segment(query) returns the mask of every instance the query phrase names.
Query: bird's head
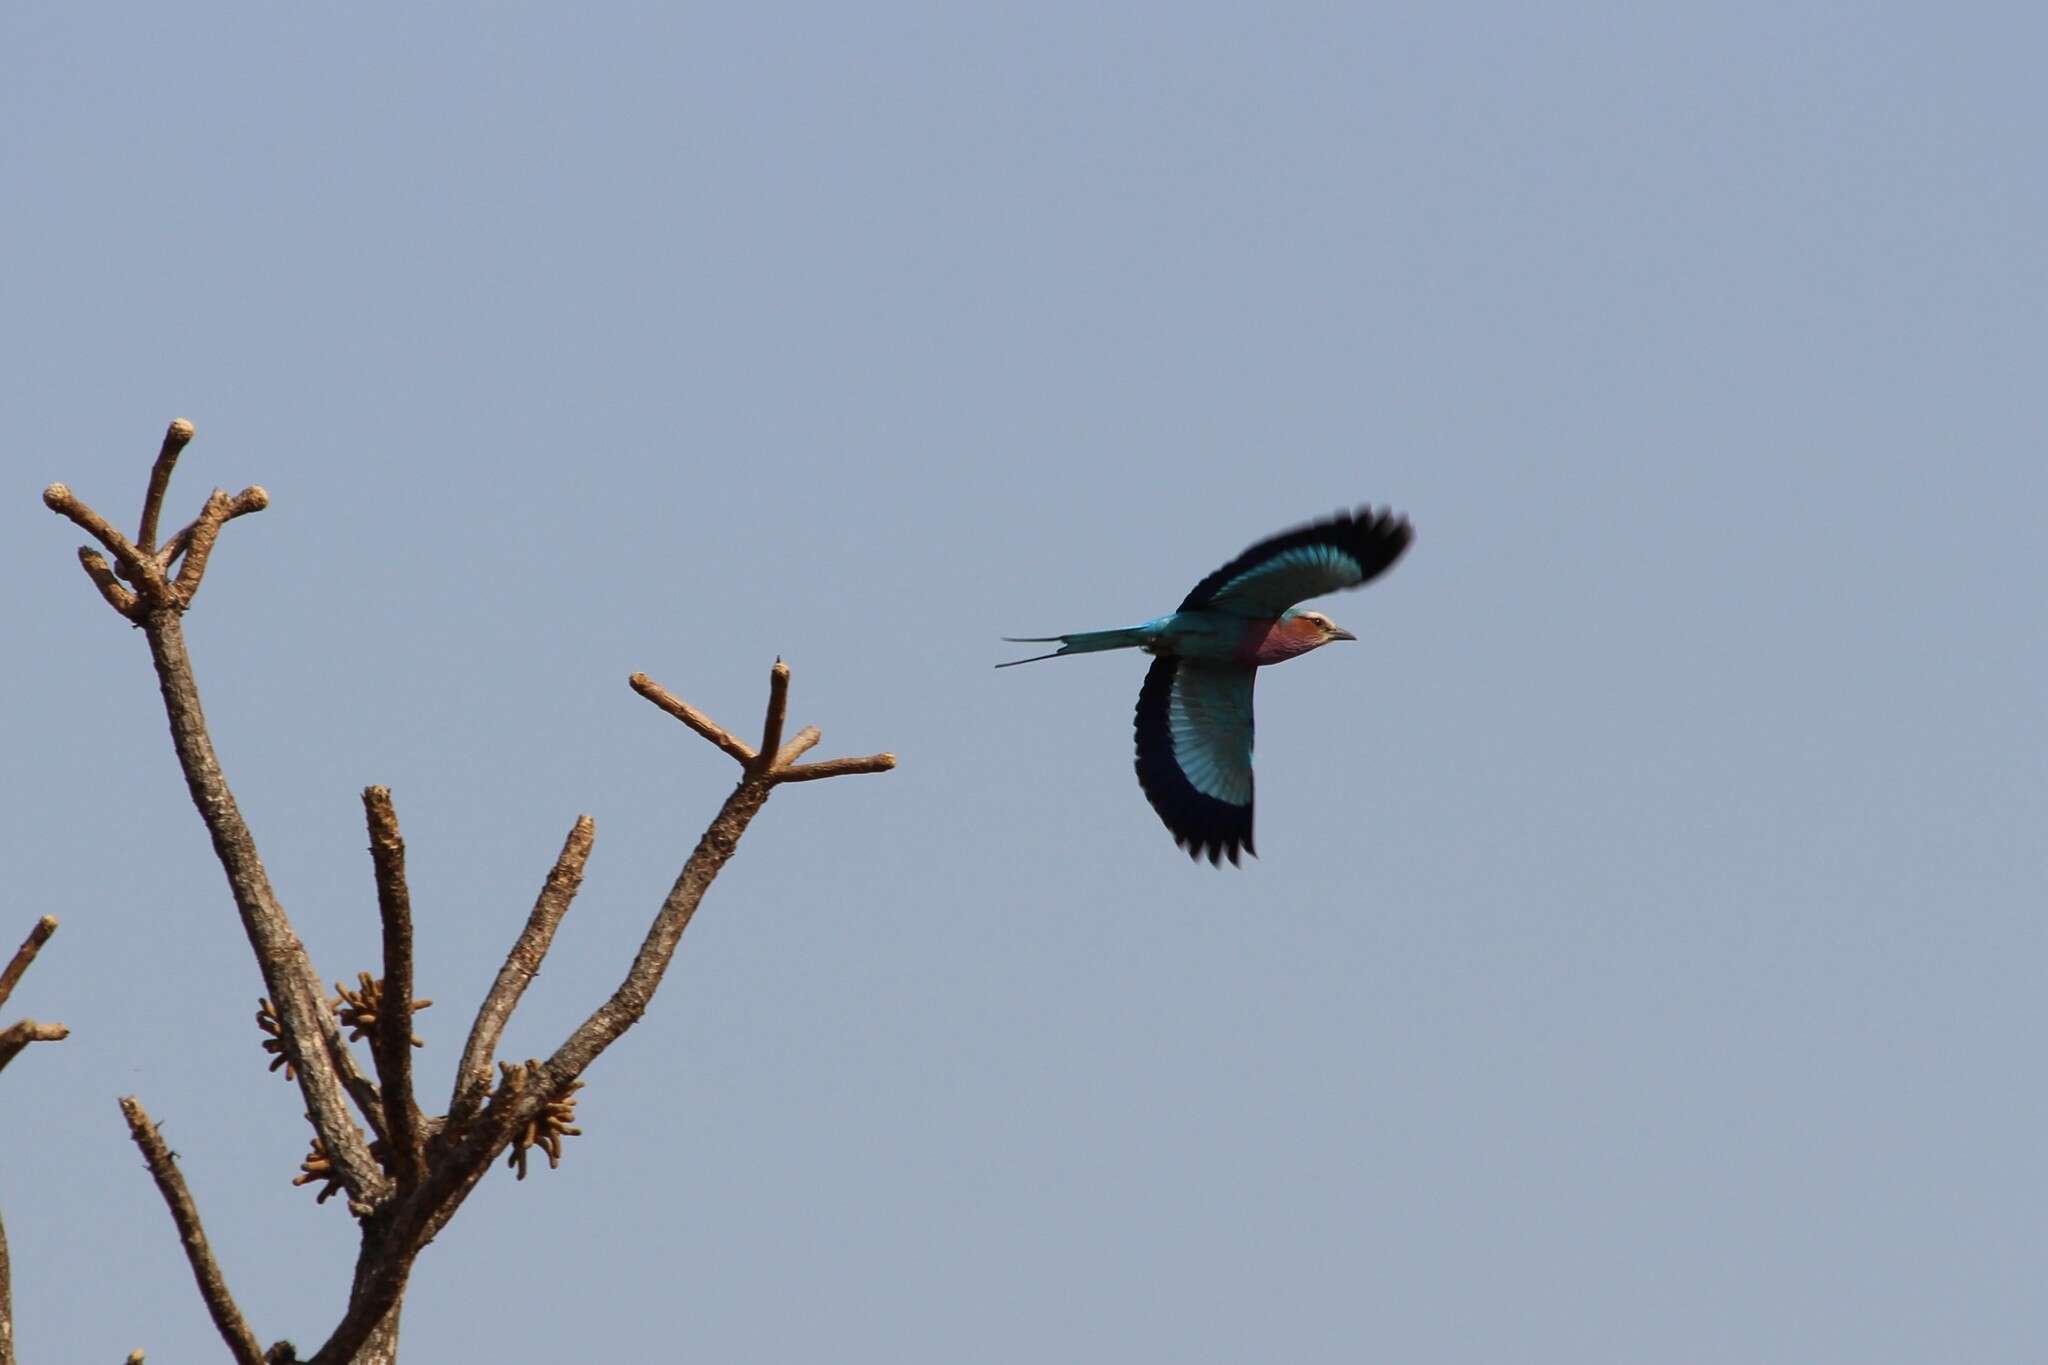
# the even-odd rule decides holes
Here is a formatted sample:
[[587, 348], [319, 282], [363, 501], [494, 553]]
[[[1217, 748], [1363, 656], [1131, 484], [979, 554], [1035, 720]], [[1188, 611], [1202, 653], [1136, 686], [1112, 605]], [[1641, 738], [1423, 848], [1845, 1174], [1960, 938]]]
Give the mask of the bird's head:
[[1313, 628], [1319, 637], [1315, 641], [1316, 646], [1338, 640], [1355, 641], [1357, 637], [1347, 630], [1343, 629], [1322, 613], [1313, 611], [1299, 613], [1295, 619]]

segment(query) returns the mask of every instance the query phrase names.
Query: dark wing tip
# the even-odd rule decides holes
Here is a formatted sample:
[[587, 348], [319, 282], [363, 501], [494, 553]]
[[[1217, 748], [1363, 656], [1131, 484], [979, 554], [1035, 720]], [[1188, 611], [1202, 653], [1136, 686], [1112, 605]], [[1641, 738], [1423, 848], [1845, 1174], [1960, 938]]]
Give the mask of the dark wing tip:
[[1180, 610], [1195, 610], [1207, 604], [1228, 582], [1273, 556], [1301, 546], [1328, 545], [1342, 551], [1357, 564], [1362, 577], [1352, 587], [1364, 586], [1392, 566], [1413, 542], [1414, 530], [1405, 514], [1368, 504], [1284, 531], [1255, 544], [1199, 582], [1182, 603]]
[[1310, 525], [1290, 534], [1314, 540], [1316, 532], [1326, 531], [1330, 542], [1345, 550], [1359, 563], [1363, 576], [1361, 583], [1369, 582], [1396, 562], [1414, 540], [1414, 529], [1406, 516], [1389, 508], [1378, 509], [1366, 504], [1354, 511], [1340, 513], [1324, 522]]
[[1197, 863], [1204, 857], [1215, 867], [1226, 857], [1234, 866], [1241, 865], [1241, 852], [1256, 854], [1252, 838], [1252, 805], [1233, 805], [1195, 789], [1173, 757], [1168, 713], [1172, 684], [1178, 661], [1169, 655], [1154, 660], [1142, 687], [1135, 714], [1136, 770], [1142, 790], [1175, 841]]

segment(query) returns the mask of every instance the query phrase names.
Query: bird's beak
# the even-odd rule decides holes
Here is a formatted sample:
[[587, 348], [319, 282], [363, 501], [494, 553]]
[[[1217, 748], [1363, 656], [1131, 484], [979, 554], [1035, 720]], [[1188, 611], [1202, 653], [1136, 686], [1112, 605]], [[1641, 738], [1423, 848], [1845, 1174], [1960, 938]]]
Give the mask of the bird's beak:
[[1332, 625], [1329, 639], [1336, 640], [1356, 641], [1357, 637], [1348, 630]]

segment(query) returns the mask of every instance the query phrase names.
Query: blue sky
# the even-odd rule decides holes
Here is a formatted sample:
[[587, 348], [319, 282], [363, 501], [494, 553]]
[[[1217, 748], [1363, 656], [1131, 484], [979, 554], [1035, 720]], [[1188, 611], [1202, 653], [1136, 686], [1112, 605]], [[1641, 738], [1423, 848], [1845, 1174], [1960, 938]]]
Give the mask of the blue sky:
[[[206, 1359], [219, 1348], [113, 1101], [135, 1092], [166, 1125], [256, 1331], [315, 1346], [340, 1314], [354, 1230], [288, 1182], [305, 1147], [297, 1094], [263, 1070], [249, 954], [172, 760], [141, 640], [104, 610], [37, 495], [54, 478], [128, 522], [167, 420], [197, 423], [171, 505], [261, 482], [273, 506], [231, 527], [188, 625], [217, 741], [287, 907], [330, 981], [377, 961], [359, 789], [390, 784], [411, 846], [429, 1094], [444, 1093], [472, 1010], [576, 814], [598, 821], [590, 881], [507, 1045], [543, 1055], [612, 984], [732, 771], [623, 684], [641, 669], [733, 726], [756, 725], [771, 659], [794, 666], [792, 723], [823, 727], [822, 754], [896, 751], [898, 772], [783, 791], [706, 903], [649, 1018], [594, 1069], [562, 1170], [488, 1182], [422, 1262], [404, 1320], [407, 1358], [812, 1360], [2023, 1361], [2048, 1353], [2042, 1087], [2048, 633], [2040, 625], [2048, 19], [2025, 5], [1425, 6], [66, 6], [24, 3], [0, 20], [9, 489], [0, 503], [0, 606], [15, 644], [6, 810], [16, 935], [47, 911], [64, 925], [9, 1007], [75, 1029], [10, 1066], [1, 1182], [23, 1359]], [[996, 674], [1002, 636], [1121, 625], [1169, 610], [1199, 577], [1263, 534], [1366, 501], [1409, 513], [1418, 544], [1380, 584], [1318, 604], [1362, 637], [1261, 680], [1259, 862], [1216, 872], [1177, 853], [1132, 780], [1129, 732], [1143, 660], [1109, 654]]]

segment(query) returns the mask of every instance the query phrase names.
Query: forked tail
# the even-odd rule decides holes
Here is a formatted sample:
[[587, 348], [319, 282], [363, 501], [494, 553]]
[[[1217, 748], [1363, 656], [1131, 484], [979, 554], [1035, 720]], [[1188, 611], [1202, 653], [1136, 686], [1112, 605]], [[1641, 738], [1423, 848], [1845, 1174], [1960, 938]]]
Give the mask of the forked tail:
[[1009, 643], [1059, 643], [1061, 648], [1052, 652], [995, 665], [999, 668], [1074, 654], [1144, 646], [1150, 640], [1150, 633], [1146, 627], [1128, 628], [1069, 634], [1051, 637], [1002, 637]]

